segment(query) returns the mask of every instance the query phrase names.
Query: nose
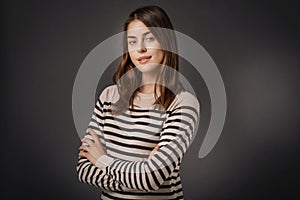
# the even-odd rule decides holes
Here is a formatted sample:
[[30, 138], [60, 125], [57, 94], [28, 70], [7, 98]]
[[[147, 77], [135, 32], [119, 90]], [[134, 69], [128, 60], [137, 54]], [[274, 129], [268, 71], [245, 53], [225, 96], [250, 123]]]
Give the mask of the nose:
[[140, 47], [139, 45], [138, 51], [139, 53], [143, 53], [147, 52], [147, 49], [144, 43], [145, 42], [140, 42]]

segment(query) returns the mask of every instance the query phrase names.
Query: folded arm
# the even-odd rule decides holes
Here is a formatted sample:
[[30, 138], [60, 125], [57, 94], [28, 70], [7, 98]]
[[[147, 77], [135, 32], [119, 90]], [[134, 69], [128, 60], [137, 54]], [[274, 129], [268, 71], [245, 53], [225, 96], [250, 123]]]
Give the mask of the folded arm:
[[[78, 162], [77, 168], [79, 179], [83, 182], [111, 191], [137, 190], [142, 191], [150, 191], [157, 190], [163, 182], [165, 182], [168, 177], [170, 177], [176, 167], [180, 165], [184, 154], [189, 146], [199, 115], [199, 105], [196, 101], [194, 105], [183, 105], [169, 112], [168, 116], [163, 126], [159, 144], [159, 148], [147, 161], [127, 161], [106, 156], [100, 156], [100, 164], [90, 162], [87, 158], [81, 157]], [[93, 128], [103, 145], [105, 147], [105, 139], [101, 131], [101, 122], [97, 129]], [[93, 127], [91, 123], [90, 123], [89, 127]]]

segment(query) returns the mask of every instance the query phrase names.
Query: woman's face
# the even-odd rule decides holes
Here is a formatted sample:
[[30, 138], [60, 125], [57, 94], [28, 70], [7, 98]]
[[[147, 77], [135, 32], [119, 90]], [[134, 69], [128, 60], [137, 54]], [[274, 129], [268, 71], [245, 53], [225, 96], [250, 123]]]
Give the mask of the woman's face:
[[139, 20], [134, 20], [128, 25], [127, 34], [127, 39], [128, 51], [131, 59], [134, 65], [143, 73], [154, 73], [159, 71], [159, 67], [163, 60], [164, 56], [164, 52], [161, 48], [161, 46], [153, 35], [144, 23]]

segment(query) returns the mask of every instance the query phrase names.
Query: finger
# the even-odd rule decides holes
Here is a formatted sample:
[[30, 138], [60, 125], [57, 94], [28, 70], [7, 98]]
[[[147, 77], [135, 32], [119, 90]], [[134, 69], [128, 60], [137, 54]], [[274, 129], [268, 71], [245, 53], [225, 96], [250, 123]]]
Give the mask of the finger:
[[93, 136], [97, 135], [95, 131], [93, 129], [89, 128], [88, 131], [92, 136]]
[[159, 148], [159, 146], [157, 144], [152, 151], [151, 150], [150, 155], [153, 155]]
[[94, 140], [95, 143], [99, 143], [99, 139], [98, 136], [95, 131], [89, 128], [88, 131], [92, 136]]
[[156, 150], [152, 150], [149, 155], [148, 158], [149, 160], [151, 158], [155, 151]]
[[159, 145], [156, 145], [153, 150], [153, 151], [157, 151], [159, 149]]
[[97, 134], [94, 130], [90, 129], [88, 129], [89, 132], [94, 139], [95, 140], [95, 144], [94, 148], [95, 147], [102, 152], [101, 153], [101, 154], [105, 154], [105, 151], [103, 145], [100, 141]]
[[159, 145], [156, 145], [152, 151], [150, 153], [148, 157], [149, 160], [153, 155], [159, 148]]
[[91, 155], [89, 152], [80, 151], [79, 154], [79, 156], [87, 158], [89, 160], [90, 160], [92, 156]]
[[149, 154], [148, 159], [149, 159], [153, 156], [156, 151], [154, 150]]
[[97, 159], [96, 159], [88, 152], [80, 152], [79, 155], [80, 157], [84, 157], [88, 159], [91, 163], [95, 165]]
[[80, 157], [87, 157], [88, 152], [80, 151], [79, 154]]
[[152, 157], [153, 153], [151, 152], [148, 157], [148, 160]]
[[85, 137], [80, 140], [84, 143], [86, 143], [90, 146], [94, 145], [94, 142], [90, 139]]
[[85, 146], [86, 145], [82, 145], [78, 148], [80, 149], [78, 150], [89, 151], [89, 147]]

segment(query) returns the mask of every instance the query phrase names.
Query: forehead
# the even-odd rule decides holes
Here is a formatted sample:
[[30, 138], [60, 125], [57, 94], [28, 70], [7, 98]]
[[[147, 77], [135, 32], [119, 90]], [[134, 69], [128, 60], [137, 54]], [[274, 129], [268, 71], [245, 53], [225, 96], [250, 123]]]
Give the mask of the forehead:
[[133, 35], [131, 36], [139, 36], [144, 35], [142, 34], [150, 31], [148, 27], [142, 22], [139, 20], [134, 20], [130, 23], [129, 24], [127, 28], [127, 35], [129, 36]]

